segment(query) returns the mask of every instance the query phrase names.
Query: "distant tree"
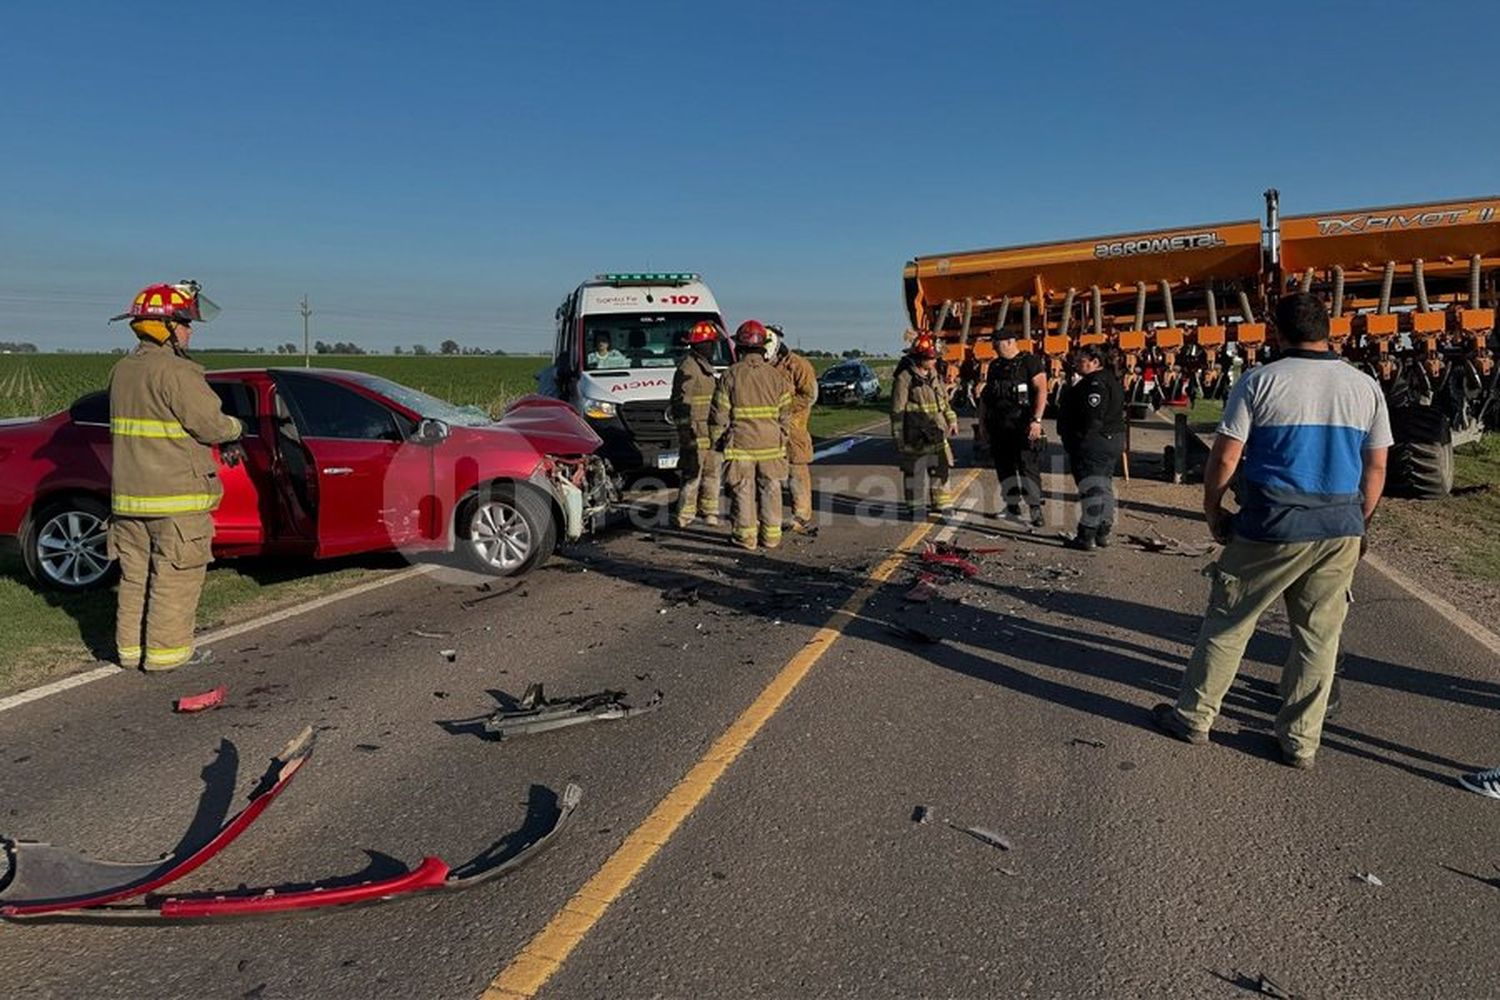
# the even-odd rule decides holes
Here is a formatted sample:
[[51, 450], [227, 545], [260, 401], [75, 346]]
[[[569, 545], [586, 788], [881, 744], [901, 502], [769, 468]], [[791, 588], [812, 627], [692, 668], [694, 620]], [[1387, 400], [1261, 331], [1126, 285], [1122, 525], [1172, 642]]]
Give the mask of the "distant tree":
[[415, 344], [412, 349], [412, 354], [419, 356], [425, 356], [430, 353], [429, 349], [423, 344]]
[[320, 354], [326, 354], [332, 351], [332, 346], [320, 340], [319, 340], [314, 343], [313, 348], [314, 353]]
[[28, 342], [0, 342], [0, 353], [23, 354], [29, 354], [38, 353], [38, 349], [35, 344]]
[[278, 353], [289, 355], [292, 355], [300, 353], [299, 349], [292, 343], [288, 342], [278, 346]]
[[444, 355], [455, 355], [460, 353], [460, 345], [452, 339], [448, 339], [443, 341], [440, 346], [440, 353]]
[[363, 349], [356, 344], [351, 342], [338, 342], [334, 344], [332, 349], [333, 353], [343, 355], [362, 355], [366, 353]]
[[396, 345], [394, 349], [394, 355], [401, 355], [405, 352], [401, 345]]

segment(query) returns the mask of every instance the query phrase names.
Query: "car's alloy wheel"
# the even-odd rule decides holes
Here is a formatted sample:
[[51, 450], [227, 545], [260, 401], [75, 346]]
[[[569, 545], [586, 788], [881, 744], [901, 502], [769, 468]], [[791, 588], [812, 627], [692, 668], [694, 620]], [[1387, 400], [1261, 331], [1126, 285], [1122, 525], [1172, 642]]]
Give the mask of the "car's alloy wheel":
[[110, 570], [112, 562], [107, 553], [108, 523], [86, 510], [62, 510], [46, 520], [36, 533], [34, 542], [36, 565], [50, 582], [69, 589], [83, 589], [98, 583]]
[[468, 542], [479, 561], [502, 573], [513, 572], [523, 566], [531, 557], [536, 541], [532, 528], [520, 511], [506, 500], [492, 499], [478, 503], [469, 523]]

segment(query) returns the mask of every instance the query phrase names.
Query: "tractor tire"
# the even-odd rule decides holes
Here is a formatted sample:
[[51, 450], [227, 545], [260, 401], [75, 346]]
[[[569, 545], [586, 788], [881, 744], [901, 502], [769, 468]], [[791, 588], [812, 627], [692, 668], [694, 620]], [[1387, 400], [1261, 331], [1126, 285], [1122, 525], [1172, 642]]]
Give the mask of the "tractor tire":
[[1454, 455], [1452, 442], [1401, 442], [1392, 447], [1390, 461], [1392, 484], [1400, 495], [1418, 499], [1434, 499], [1448, 496], [1453, 488], [1454, 476]]

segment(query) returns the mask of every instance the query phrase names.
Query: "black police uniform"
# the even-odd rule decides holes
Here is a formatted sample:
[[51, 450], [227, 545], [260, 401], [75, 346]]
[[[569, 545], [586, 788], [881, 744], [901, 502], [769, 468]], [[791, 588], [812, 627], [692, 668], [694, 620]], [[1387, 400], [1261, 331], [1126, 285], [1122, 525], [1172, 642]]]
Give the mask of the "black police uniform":
[[1114, 521], [1116, 504], [1112, 478], [1124, 447], [1125, 429], [1123, 387], [1112, 372], [1102, 369], [1085, 375], [1064, 390], [1059, 405], [1059, 433], [1080, 493], [1081, 514], [1078, 529], [1078, 540], [1106, 541]]
[[1031, 508], [1033, 523], [1040, 521], [1043, 504], [1040, 471], [1041, 441], [1029, 441], [1029, 429], [1035, 414], [1034, 385], [1035, 376], [1046, 373], [1043, 359], [1029, 353], [1021, 353], [1012, 359], [996, 358], [989, 365], [984, 396], [986, 430], [1005, 505], [1011, 512], [1018, 512], [1023, 500]]

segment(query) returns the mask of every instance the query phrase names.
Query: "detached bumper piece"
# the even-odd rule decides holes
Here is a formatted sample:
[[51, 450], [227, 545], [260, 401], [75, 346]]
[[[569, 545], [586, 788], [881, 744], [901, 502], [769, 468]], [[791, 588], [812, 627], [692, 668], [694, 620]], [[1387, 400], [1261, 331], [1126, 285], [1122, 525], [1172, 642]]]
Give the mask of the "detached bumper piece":
[[550, 700], [544, 696], [542, 683], [536, 683], [529, 686], [513, 707], [502, 708], [484, 722], [484, 731], [498, 739], [543, 732], [591, 722], [623, 719], [648, 713], [660, 707], [664, 696], [657, 690], [646, 703], [638, 706], [625, 704], [626, 692], [608, 690], [586, 695]]
[[[578, 785], [569, 784], [559, 799], [546, 792], [548, 817], [530, 816], [524, 829], [501, 839], [477, 857], [454, 868], [438, 857], [426, 856], [415, 868], [378, 879], [336, 879], [293, 887], [170, 895], [155, 892], [193, 871], [233, 842], [270, 804], [310, 756], [314, 739], [308, 728], [276, 757], [245, 807], [199, 847], [149, 863], [102, 862], [46, 843], [3, 840], [9, 872], [0, 888], [0, 918], [13, 921], [48, 921], [130, 923], [150, 921], [199, 920], [230, 916], [253, 916], [346, 905], [379, 903], [431, 891], [467, 889], [505, 876], [532, 860], [553, 843], [572, 816], [583, 795]], [[541, 833], [527, 835], [543, 822], [549, 823]], [[142, 897], [139, 904], [119, 905], [123, 901]]]

